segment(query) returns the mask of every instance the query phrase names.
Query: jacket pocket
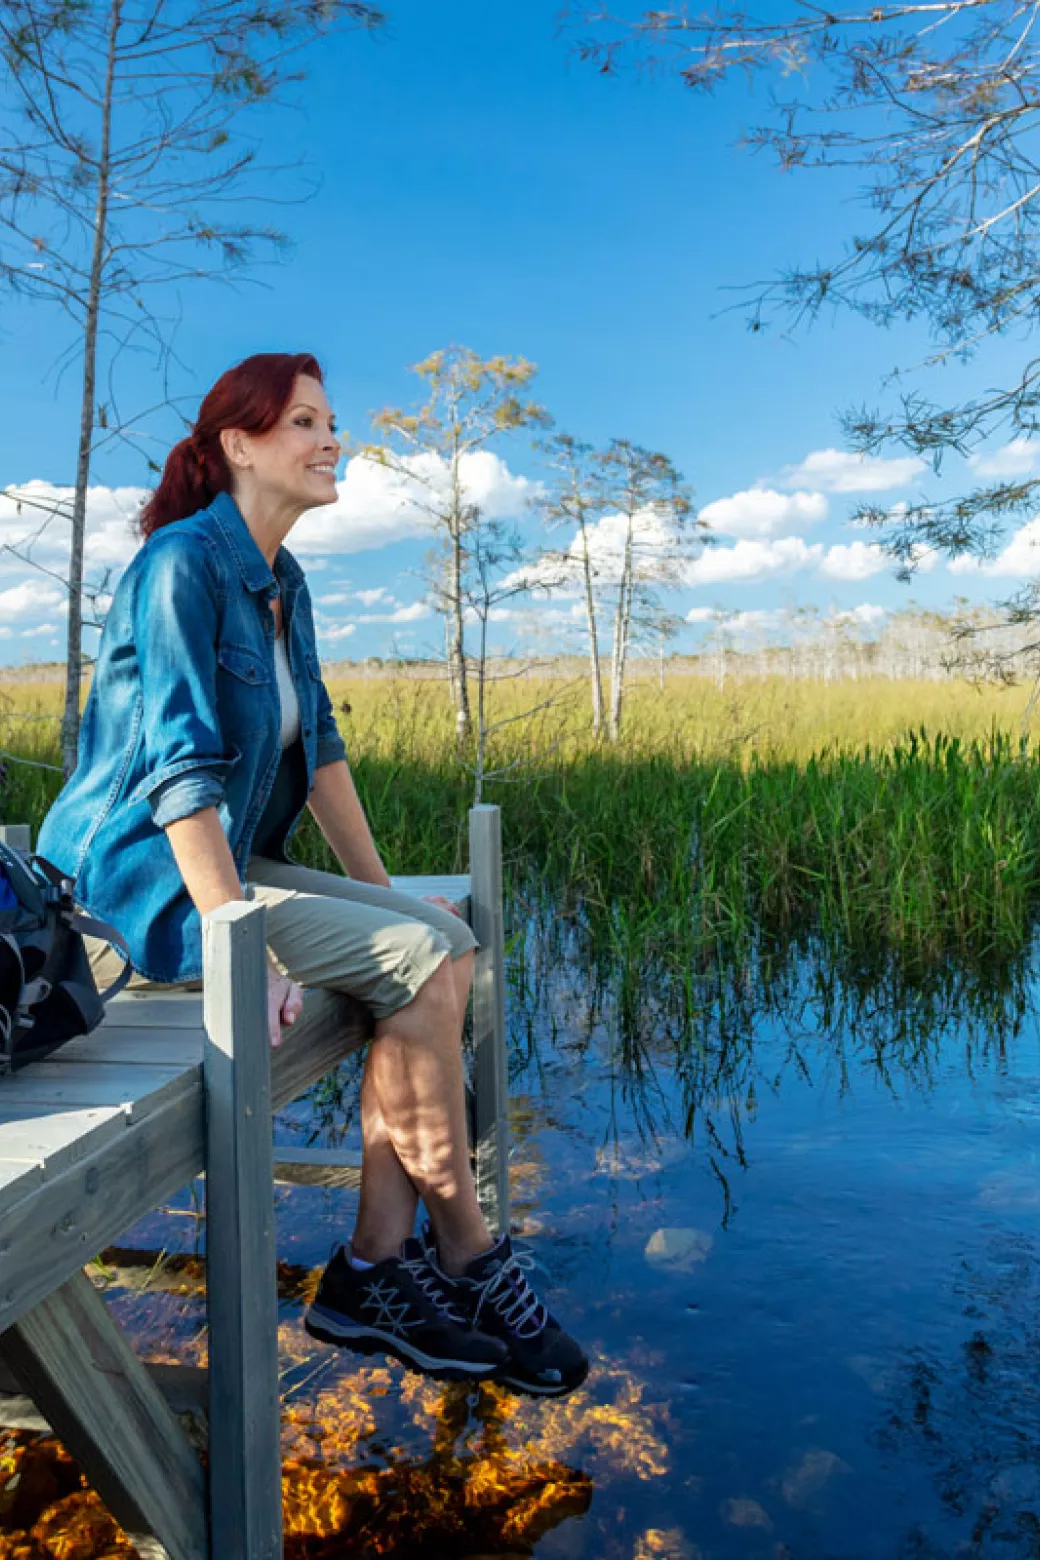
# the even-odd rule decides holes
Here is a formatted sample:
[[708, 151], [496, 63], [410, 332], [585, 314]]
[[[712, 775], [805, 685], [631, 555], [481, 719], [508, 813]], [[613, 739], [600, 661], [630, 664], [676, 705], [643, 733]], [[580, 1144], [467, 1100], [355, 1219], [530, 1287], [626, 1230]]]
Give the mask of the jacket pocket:
[[245, 683], [254, 686], [271, 682], [270, 672], [265, 657], [246, 647], [232, 644], [223, 644], [218, 647], [217, 657], [220, 667]]

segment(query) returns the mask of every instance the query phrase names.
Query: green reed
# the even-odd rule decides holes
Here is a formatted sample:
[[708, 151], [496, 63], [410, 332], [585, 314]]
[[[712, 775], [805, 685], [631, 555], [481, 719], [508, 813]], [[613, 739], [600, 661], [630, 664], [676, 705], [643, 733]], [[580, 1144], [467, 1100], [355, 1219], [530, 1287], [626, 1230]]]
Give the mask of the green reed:
[[[811, 939], [848, 958], [894, 951], [911, 964], [935, 965], [953, 956], [978, 962], [1013, 958], [1028, 942], [1040, 912], [1040, 748], [995, 726], [985, 735], [930, 734], [923, 727], [902, 737], [824, 745], [804, 757], [773, 730], [757, 741], [733, 740], [732, 706], [716, 701], [714, 738], [704, 713], [712, 695], [701, 687], [687, 702], [688, 721], [676, 719], [682, 700], [648, 698], [618, 750], [593, 742], [566, 701], [533, 720], [509, 726], [491, 752], [493, 767], [516, 765], [506, 779], [488, 780], [484, 797], [501, 805], [515, 920], [532, 898], [547, 894], [558, 917], [582, 931], [592, 955], [624, 973], [666, 966], [681, 989], [690, 972], [720, 958], [744, 958], [765, 939], [790, 943]], [[393, 871], [417, 873], [463, 870], [471, 777], [454, 754], [442, 689], [388, 678], [380, 687], [350, 690], [354, 711], [343, 719], [355, 776], [380, 848]], [[38, 824], [61, 779], [51, 772], [7, 761], [0, 794], [0, 818]], [[38, 761], [57, 763], [54, 726], [0, 715], [0, 747]], [[299, 859], [314, 865], [332, 864], [316, 828], [305, 821], [295, 849]], [[869, 696], [858, 686], [848, 691], [846, 712]], [[797, 694], [780, 690], [789, 710]]]

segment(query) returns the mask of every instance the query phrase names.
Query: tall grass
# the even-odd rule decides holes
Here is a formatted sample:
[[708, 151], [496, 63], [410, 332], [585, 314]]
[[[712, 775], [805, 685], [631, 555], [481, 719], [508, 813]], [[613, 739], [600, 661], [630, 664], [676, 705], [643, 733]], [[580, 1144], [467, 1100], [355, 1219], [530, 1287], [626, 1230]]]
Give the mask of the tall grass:
[[[626, 739], [615, 749], [596, 744], [586, 729], [583, 690], [561, 687], [551, 708], [502, 728], [491, 761], [507, 774], [486, 784], [486, 798], [502, 805], [509, 867], [518, 905], [544, 889], [557, 915], [583, 928], [594, 951], [622, 967], [669, 966], [676, 978], [704, 959], [743, 958], [764, 940], [818, 940], [845, 958], [894, 949], [909, 963], [1006, 960], [1023, 949], [1040, 912], [1040, 747], [1018, 728], [1025, 695], [948, 683], [743, 684], [721, 692], [702, 680], [686, 677], [661, 689], [643, 682], [633, 690]], [[360, 679], [332, 684], [333, 698], [351, 705], [342, 720], [360, 793], [391, 871], [428, 872], [462, 868], [471, 777], [454, 755], [450, 715], [441, 685], [398, 678]], [[0, 717], [0, 748], [56, 764], [54, 724], [12, 717], [47, 714], [53, 689], [9, 687], [18, 709]], [[39, 822], [61, 777], [9, 762], [0, 796], [0, 817]], [[546, 686], [520, 683], [496, 690], [496, 714], [518, 712], [545, 699]], [[330, 864], [318, 830], [306, 822], [298, 838], [298, 858], [316, 865]]]

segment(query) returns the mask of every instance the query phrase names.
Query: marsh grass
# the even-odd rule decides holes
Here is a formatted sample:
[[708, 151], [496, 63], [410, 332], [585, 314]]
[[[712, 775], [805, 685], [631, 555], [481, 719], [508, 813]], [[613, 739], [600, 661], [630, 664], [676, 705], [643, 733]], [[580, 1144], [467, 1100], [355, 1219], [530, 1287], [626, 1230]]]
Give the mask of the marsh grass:
[[[627, 986], [650, 966], [668, 972], [677, 992], [692, 995], [693, 972], [719, 960], [743, 961], [766, 944], [814, 941], [848, 961], [896, 950], [907, 965], [935, 966], [953, 957], [981, 963], [1013, 959], [1030, 939], [1040, 908], [1040, 747], [1020, 726], [1024, 690], [976, 690], [959, 683], [740, 683], [721, 691], [702, 679], [685, 676], [660, 689], [648, 679], [633, 686], [626, 738], [616, 749], [594, 743], [587, 730], [583, 688], [561, 683], [551, 707], [502, 727], [492, 746], [492, 767], [506, 772], [486, 785], [486, 798], [502, 805], [515, 922], [526, 906], [547, 895], [557, 916], [581, 932], [592, 960], [607, 962]], [[331, 681], [354, 770], [377, 839], [393, 871], [428, 872], [462, 869], [472, 777], [454, 755], [450, 712], [442, 685], [407, 677]], [[0, 709], [0, 748], [37, 761], [57, 763], [55, 724], [57, 690], [48, 685], [9, 685]], [[38, 824], [61, 779], [59, 775], [8, 761], [0, 799], [0, 817]], [[494, 713], [515, 714], [546, 699], [549, 684], [519, 679], [494, 689]], [[307, 821], [298, 835], [297, 856], [312, 865], [330, 865], [318, 831]]]

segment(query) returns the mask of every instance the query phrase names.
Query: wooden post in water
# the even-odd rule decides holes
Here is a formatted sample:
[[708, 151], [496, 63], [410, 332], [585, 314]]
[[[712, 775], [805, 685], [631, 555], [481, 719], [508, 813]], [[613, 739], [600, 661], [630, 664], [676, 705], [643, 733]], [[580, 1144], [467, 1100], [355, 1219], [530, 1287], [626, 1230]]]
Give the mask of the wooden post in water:
[[210, 1398], [210, 1560], [280, 1560], [283, 1555], [276, 1271], [269, 1042], [267, 1029], [265, 915], [264, 906], [234, 901], [214, 911], [203, 920], [206, 1124], [207, 1280]]
[[500, 808], [483, 804], [471, 808], [469, 819], [471, 894], [471, 926], [480, 946], [474, 963], [473, 1005], [476, 1180], [479, 1200], [493, 1233], [501, 1233], [509, 1229], [508, 1142], [508, 1065], [505, 1012], [505, 966]]

